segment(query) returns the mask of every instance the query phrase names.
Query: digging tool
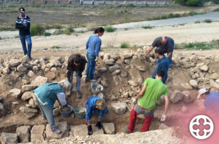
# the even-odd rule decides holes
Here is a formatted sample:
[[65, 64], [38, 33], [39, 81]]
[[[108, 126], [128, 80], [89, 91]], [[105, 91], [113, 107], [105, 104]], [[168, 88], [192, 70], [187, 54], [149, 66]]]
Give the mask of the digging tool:
[[129, 107], [127, 103], [129, 103], [129, 101], [124, 101], [121, 103], [125, 103], [127, 108], [128, 108], [129, 111], [131, 111], [131, 108]]

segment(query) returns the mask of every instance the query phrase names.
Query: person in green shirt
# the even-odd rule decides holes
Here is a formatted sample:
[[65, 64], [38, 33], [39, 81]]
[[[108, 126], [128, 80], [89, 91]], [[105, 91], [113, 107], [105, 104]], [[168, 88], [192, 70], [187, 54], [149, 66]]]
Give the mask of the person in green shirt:
[[[151, 78], [146, 79], [143, 85], [142, 89], [135, 99], [133, 101], [136, 103], [133, 109], [131, 110], [129, 119], [129, 123], [125, 130], [128, 133], [132, 133], [135, 127], [136, 118], [138, 114], [142, 114], [146, 117], [145, 118], [141, 131], [142, 132], [148, 131], [152, 120], [154, 116], [154, 112], [156, 108], [156, 103], [163, 94], [165, 98], [165, 109], [164, 113], [161, 118], [161, 121], [165, 121], [169, 105], [168, 90], [167, 86], [162, 82], [162, 78], [165, 76], [165, 72], [162, 70], [158, 70], [156, 73], [155, 79]], [[136, 102], [137, 100], [137, 104]]]

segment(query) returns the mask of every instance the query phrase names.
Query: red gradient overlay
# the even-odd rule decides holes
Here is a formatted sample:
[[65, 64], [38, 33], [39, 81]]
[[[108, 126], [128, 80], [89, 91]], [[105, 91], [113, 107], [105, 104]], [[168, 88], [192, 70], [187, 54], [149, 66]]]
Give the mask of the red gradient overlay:
[[[183, 132], [179, 134], [183, 137], [183, 136], [187, 137], [185, 138], [186, 144], [219, 144], [219, 116], [215, 115], [208, 115], [207, 113], [203, 112], [197, 112], [193, 111], [192, 113], [191, 110], [188, 114], [179, 116], [180, 121], [178, 122], [180, 129], [182, 129]], [[190, 128], [189, 130], [190, 121], [195, 117], [199, 115], [204, 115], [209, 117], [212, 121], [214, 125], [214, 129], [212, 134], [206, 139], [201, 140], [196, 138], [190, 133]], [[204, 121], [203, 119], [199, 119], [199, 125], [193, 125], [193, 128], [194, 130], [199, 129], [199, 135], [201, 135], [201, 137], [204, 133], [203, 129], [209, 130], [210, 128], [210, 126], [208, 125], [203, 125]]]

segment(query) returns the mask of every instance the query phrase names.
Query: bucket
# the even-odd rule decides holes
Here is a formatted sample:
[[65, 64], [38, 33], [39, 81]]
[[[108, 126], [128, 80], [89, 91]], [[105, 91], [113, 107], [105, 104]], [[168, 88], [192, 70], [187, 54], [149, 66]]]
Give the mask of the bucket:
[[60, 109], [60, 113], [62, 117], [70, 117], [72, 112], [72, 108], [69, 104], [68, 107], [67, 107]]
[[80, 119], [84, 119], [86, 114], [86, 108], [85, 107], [77, 106], [79, 107], [74, 107], [72, 108], [76, 117]]
[[92, 93], [96, 95], [100, 92], [103, 91], [103, 86], [101, 84], [97, 83], [92, 83], [91, 86]]

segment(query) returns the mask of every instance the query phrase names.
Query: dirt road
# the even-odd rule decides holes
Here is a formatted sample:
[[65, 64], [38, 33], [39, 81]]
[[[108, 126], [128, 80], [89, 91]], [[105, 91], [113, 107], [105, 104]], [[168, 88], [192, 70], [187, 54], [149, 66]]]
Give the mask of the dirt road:
[[[175, 41], [175, 43], [203, 42], [207, 42], [215, 39], [219, 39], [219, 34], [218, 36], [219, 31], [218, 26], [219, 28], [219, 22], [214, 22], [212, 23], [188, 24], [181, 26], [170, 26], [156, 27], [152, 29], [145, 29], [141, 28], [124, 30], [116, 30], [115, 32], [111, 33], [106, 32], [101, 39], [102, 39], [102, 47], [120, 47], [121, 43], [128, 42], [130, 46], [137, 45], [150, 45], [156, 37], [164, 35], [172, 37]], [[87, 32], [85, 33], [74, 33], [70, 36], [66, 35], [55, 35], [47, 37], [43, 36], [38, 36], [32, 37], [33, 49], [40, 48], [50, 48], [53, 46], [59, 46], [65, 48], [81, 48], [85, 49], [85, 45], [87, 40], [92, 33], [93, 32]], [[21, 44], [19, 38], [12, 38], [0, 40], [0, 52], [6, 51], [21, 50]]]

